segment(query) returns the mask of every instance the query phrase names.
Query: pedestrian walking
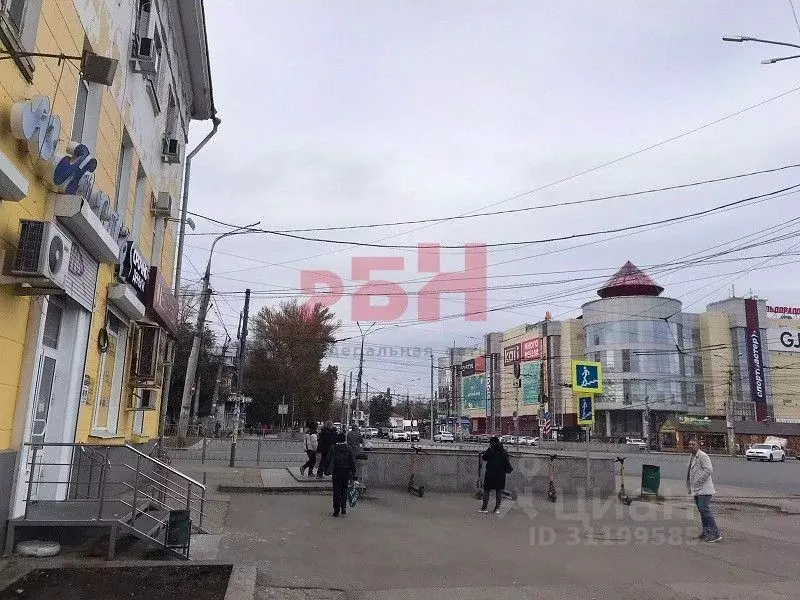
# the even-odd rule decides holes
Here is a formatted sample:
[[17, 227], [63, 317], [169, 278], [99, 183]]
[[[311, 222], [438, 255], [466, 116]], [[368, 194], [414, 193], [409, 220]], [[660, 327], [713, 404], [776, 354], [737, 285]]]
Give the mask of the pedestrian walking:
[[324, 476], [330, 475], [330, 470], [331, 450], [336, 442], [336, 431], [332, 423], [329, 419], [324, 424], [319, 433], [317, 451], [319, 455], [319, 464], [317, 468], [317, 476], [320, 480]]
[[481, 459], [486, 463], [484, 476], [482, 505], [479, 511], [481, 513], [487, 513], [488, 504], [490, 492], [494, 489], [495, 495], [495, 504], [493, 512], [498, 515], [502, 499], [502, 493], [505, 487], [506, 479], [506, 475], [513, 471], [508, 454], [497, 436], [491, 436], [489, 448], [481, 454]]
[[716, 543], [722, 541], [722, 537], [719, 531], [710, 506], [711, 498], [716, 493], [712, 478], [713, 468], [710, 457], [706, 453], [699, 449], [699, 442], [695, 439], [691, 439], [688, 444], [691, 454], [688, 465], [686, 482], [689, 494], [693, 496], [701, 519], [702, 531], [698, 539], [711, 543]]
[[308, 476], [313, 477], [313, 471], [316, 461], [316, 454], [318, 445], [317, 432], [317, 427], [316, 423], [308, 422], [304, 441], [305, 449], [308, 459], [301, 467], [300, 471], [302, 476], [307, 468], [308, 470]]
[[347, 493], [349, 481], [353, 478], [355, 471], [355, 457], [352, 451], [346, 442], [346, 437], [344, 433], [337, 434], [336, 443], [331, 451], [332, 457], [332, 476], [333, 498], [333, 516], [338, 518], [339, 514], [346, 515], [347, 499]]
[[[346, 442], [353, 454], [354, 458], [360, 454], [364, 443], [364, 439], [357, 425], [355, 423], [347, 434], [346, 438]], [[354, 480], [360, 480], [359, 463], [356, 461], [356, 467], [354, 471]]]

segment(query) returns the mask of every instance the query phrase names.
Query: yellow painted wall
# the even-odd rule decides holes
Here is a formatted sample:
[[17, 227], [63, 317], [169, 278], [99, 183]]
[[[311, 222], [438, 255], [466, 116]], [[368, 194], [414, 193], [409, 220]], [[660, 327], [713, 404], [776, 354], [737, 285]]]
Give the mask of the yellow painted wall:
[[[63, 152], [72, 129], [78, 74], [75, 64], [65, 62], [60, 65], [56, 59], [35, 57], [33, 83], [29, 85], [11, 59], [0, 61], [0, 149], [29, 180], [29, 195], [20, 202], [0, 201], [0, 249], [6, 252], [6, 260], [11, 260], [18, 240], [19, 219], [44, 219], [47, 215], [47, 188], [37, 175], [34, 161], [24, 144], [14, 139], [9, 126], [10, 109], [14, 103], [38, 95], [50, 97], [52, 111], [61, 118], [62, 134], [58, 150]], [[18, 401], [23, 349], [25, 344], [30, 298], [16, 296], [10, 286], [0, 286], [0, 450], [10, 448], [11, 430]], [[85, 32], [71, 0], [43, 0], [35, 48], [38, 52], [80, 54], [84, 45]], [[104, 88], [96, 147], [91, 149], [97, 156], [96, 185], [114, 199], [123, 131], [123, 119], [110, 88]], [[104, 264], [99, 269], [96, 303], [91, 325], [85, 372], [91, 377], [90, 404], [80, 407], [76, 435], [77, 441], [90, 441], [92, 412], [100, 359], [97, 343], [99, 333], [105, 322], [107, 289], [115, 280], [115, 266]], [[150, 260], [155, 222], [150, 207], [152, 188], [148, 179], [145, 191], [139, 245], [144, 256]], [[175, 249], [175, 228], [171, 223], [167, 228], [161, 256], [154, 262], [168, 281], [172, 275]], [[125, 376], [118, 431], [129, 439], [135, 413], [125, 410], [131, 389]], [[100, 26], [94, 34], [93, 47], [104, 48], [109, 45], [109, 30], [103, 3], [99, 3]], [[129, 228], [133, 220], [136, 176], [140, 158], [135, 155], [129, 183], [128, 208], [124, 220]], [[145, 435], [155, 435], [158, 428], [157, 410], [145, 415]], [[120, 56], [119, 48], [111, 53]], [[127, 66], [121, 61], [120, 70]]]
[[700, 343], [702, 348], [714, 347], [713, 351], [702, 352], [703, 383], [706, 409], [707, 416], [725, 416], [725, 404], [729, 399], [729, 372], [732, 361], [730, 319], [728, 315], [724, 313], [705, 312], [699, 315]]

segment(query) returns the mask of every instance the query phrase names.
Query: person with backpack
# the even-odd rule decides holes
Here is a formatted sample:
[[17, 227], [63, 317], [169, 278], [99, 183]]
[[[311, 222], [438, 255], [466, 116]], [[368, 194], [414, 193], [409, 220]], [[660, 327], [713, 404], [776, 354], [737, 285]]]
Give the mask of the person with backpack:
[[498, 515], [502, 499], [502, 493], [505, 487], [506, 479], [506, 475], [513, 471], [508, 454], [497, 436], [492, 436], [490, 440], [489, 448], [481, 454], [481, 459], [486, 463], [484, 476], [482, 505], [479, 511], [481, 513], [488, 513], [487, 507], [489, 499], [490, 491], [495, 490], [495, 504], [493, 512]]
[[309, 459], [300, 468], [301, 475], [303, 475], [305, 470], [308, 469], [308, 476], [313, 477], [313, 471], [316, 461], [316, 455], [318, 443], [317, 438], [317, 427], [316, 423], [308, 422], [304, 441], [305, 451]]
[[355, 471], [355, 457], [346, 440], [346, 436], [343, 432], [337, 433], [336, 443], [331, 451], [332, 459], [333, 514], [336, 518], [339, 514], [346, 515], [348, 483], [354, 477]]

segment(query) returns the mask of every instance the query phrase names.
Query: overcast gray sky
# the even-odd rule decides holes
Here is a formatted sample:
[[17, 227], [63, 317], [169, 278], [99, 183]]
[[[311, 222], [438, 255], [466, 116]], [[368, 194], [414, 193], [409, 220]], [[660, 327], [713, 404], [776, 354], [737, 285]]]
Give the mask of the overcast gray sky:
[[[493, 205], [492, 210], [562, 202], [726, 176], [798, 162], [800, 91], [696, 133], [571, 180], [509, 201], [505, 200], [636, 151], [797, 87], [800, 60], [763, 67], [761, 59], [789, 54], [778, 47], [723, 43], [722, 34], [741, 34], [800, 43], [800, 36], [788, 0], [739, 1], [601, 2], [471, 1], [327, 2], [240, 0], [233, 11], [229, 2], [206, 0], [215, 100], [223, 122], [216, 138], [193, 162], [190, 210], [240, 225], [260, 219], [263, 228], [278, 229], [348, 225], [453, 215]], [[685, 223], [629, 235], [499, 249], [489, 252], [489, 308], [538, 299], [529, 305], [488, 313], [486, 322], [467, 322], [462, 318], [418, 325], [415, 297], [396, 328], [385, 322], [369, 343], [434, 349], [478, 343], [483, 333], [541, 320], [548, 309], [556, 318], [577, 315], [599, 285], [628, 259], [641, 266], [664, 263], [773, 226], [798, 215], [798, 193]], [[655, 221], [800, 183], [800, 168], [774, 174], [688, 189], [553, 209], [443, 223], [309, 234], [324, 238], [404, 244], [486, 242], [529, 240]], [[406, 256], [405, 271], [379, 274], [392, 282], [419, 278], [414, 250], [344, 247], [259, 234], [225, 239], [214, 254], [212, 286], [224, 296], [216, 301], [231, 334], [235, 329], [245, 287], [254, 290], [254, 309], [299, 289], [301, 269], [331, 269], [350, 287], [352, 257]], [[800, 305], [797, 264], [775, 265], [800, 259], [792, 254], [776, 258], [723, 263], [652, 274], [670, 296], [683, 300], [685, 310], [701, 312], [708, 302], [726, 297], [733, 282], [739, 295], [752, 291], [776, 304]], [[430, 359], [367, 361], [365, 379], [370, 385], [427, 395]], [[202, 272], [212, 236], [187, 237], [187, 258]], [[734, 257], [800, 252], [800, 237], [755, 248]], [[343, 338], [357, 333], [347, 297], [335, 306]], [[444, 249], [443, 270], [463, 270], [463, 252]], [[505, 285], [593, 277], [597, 279], [513, 289], [490, 289]], [[444, 298], [443, 315], [463, 313], [463, 294]], [[226, 229], [197, 219], [197, 234]], [[191, 129], [195, 144], [209, 128], [206, 122]], [[358, 361], [347, 358], [334, 361], [346, 374]], [[198, 281], [200, 275], [186, 262], [184, 276]], [[797, 223], [769, 234], [799, 231]], [[557, 273], [577, 269], [598, 269], [592, 273]]]

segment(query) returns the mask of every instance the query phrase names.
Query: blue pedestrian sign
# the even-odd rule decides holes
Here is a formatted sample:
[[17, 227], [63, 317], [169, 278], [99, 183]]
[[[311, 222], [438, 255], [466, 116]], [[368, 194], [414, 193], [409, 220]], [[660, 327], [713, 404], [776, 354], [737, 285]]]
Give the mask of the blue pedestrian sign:
[[577, 394], [602, 394], [602, 364], [599, 362], [580, 360], [572, 360], [572, 390]]
[[590, 395], [588, 396], [582, 396], [578, 397], [578, 416], [577, 421], [578, 425], [594, 425], [594, 397]]

